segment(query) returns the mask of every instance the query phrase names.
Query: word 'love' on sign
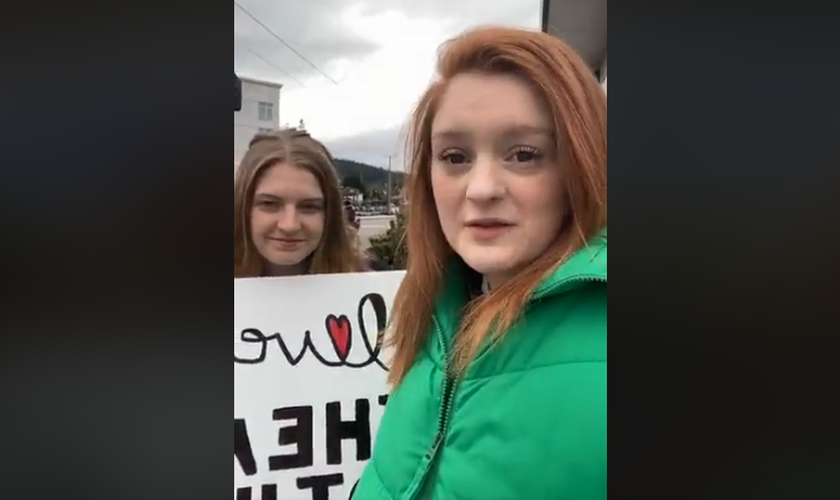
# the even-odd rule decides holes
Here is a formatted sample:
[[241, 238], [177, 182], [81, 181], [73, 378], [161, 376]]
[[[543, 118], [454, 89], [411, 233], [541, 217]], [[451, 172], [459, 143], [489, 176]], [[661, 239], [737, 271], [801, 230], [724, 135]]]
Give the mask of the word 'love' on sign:
[[383, 349], [383, 335], [393, 297], [403, 277], [403, 272], [356, 274], [234, 280], [234, 500], [312, 500], [349, 499], [370, 454], [389, 391], [386, 381], [388, 353]]

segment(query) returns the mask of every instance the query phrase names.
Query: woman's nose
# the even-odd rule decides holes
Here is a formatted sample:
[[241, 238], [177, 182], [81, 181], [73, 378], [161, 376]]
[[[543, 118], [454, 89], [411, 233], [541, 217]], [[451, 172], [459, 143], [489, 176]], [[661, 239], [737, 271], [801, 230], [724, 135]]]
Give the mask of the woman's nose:
[[466, 191], [466, 198], [475, 202], [485, 202], [498, 199], [503, 196], [504, 190], [503, 181], [499, 172], [499, 168], [493, 158], [478, 158], [469, 173], [468, 183]]
[[289, 233], [298, 231], [301, 227], [301, 223], [299, 215], [297, 211], [294, 207], [288, 207], [280, 212], [279, 218], [277, 222], [277, 226], [279, 230]]

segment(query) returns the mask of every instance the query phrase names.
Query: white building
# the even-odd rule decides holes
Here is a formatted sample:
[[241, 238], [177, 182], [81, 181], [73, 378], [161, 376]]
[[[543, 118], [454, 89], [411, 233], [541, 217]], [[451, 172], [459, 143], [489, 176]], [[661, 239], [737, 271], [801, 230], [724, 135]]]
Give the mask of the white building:
[[542, 8], [541, 17], [542, 31], [557, 36], [574, 48], [587, 63], [596, 75], [606, 93], [607, 63], [607, 0], [542, 0]]
[[234, 112], [234, 168], [236, 169], [242, 157], [247, 150], [250, 141], [258, 132], [274, 130], [279, 127], [279, 113], [281, 84], [251, 79], [239, 76], [242, 81], [242, 110]]

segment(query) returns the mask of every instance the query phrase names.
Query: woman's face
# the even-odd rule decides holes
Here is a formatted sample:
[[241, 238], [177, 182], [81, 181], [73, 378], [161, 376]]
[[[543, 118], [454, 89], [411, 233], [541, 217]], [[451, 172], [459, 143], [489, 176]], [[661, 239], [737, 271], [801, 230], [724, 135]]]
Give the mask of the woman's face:
[[491, 287], [497, 287], [541, 255], [558, 236], [564, 217], [564, 200], [559, 152], [555, 151], [555, 139], [551, 118], [545, 106], [526, 83], [513, 76], [477, 74], [461, 74], [450, 81], [432, 124], [432, 150], [431, 183], [443, 233], [450, 246], [472, 268], [486, 277]]
[[279, 163], [267, 169], [259, 179], [255, 187], [251, 216], [251, 233], [254, 246], [267, 263], [272, 275], [282, 275], [299, 274], [305, 271], [304, 262], [317, 248], [321, 240], [325, 225], [325, 201], [323, 192], [315, 176], [309, 171], [287, 163]]

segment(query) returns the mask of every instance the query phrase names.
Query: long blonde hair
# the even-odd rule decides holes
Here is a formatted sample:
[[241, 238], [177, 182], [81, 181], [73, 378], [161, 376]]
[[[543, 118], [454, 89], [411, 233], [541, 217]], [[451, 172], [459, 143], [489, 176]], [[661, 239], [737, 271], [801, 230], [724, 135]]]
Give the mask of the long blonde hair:
[[322, 239], [310, 258], [308, 272], [314, 274], [355, 272], [360, 270], [360, 262], [346, 229], [339, 180], [332, 157], [326, 147], [303, 130], [287, 129], [265, 134], [259, 134], [253, 138], [236, 172], [234, 186], [234, 278], [265, 276], [265, 263], [254, 247], [250, 230], [250, 218], [255, 187], [260, 177], [269, 168], [279, 163], [289, 163], [312, 173], [317, 179], [325, 197], [325, 225]]
[[567, 155], [569, 167], [564, 182], [569, 201], [567, 224], [550, 248], [516, 277], [492, 292], [471, 302], [455, 338], [451, 368], [455, 376], [463, 375], [483, 341], [491, 335], [497, 341], [519, 316], [534, 290], [547, 273], [558, 266], [607, 226], [607, 114], [606, 97], [589, 68], [571, 48], [558, 39], [544, 33], [507, 28], [489, 27], [469, 31], [449, 41], [440, 53], [437, 66], [440, 79], [428, 88], [414, 111], [408, 133], [406, 157], [409, 161], [409, 175], [406, 183], [407, 213], [406, 241], [408, 254], [407, 271], [395, 298], [389, 342], [396, 349], [389, 377], [392, 384], [400, 384], [427, 340], [435, 300], [442, 286], [446, 263], [457, 256], [444, 237], [434, 201], [430, 178], [431, 156], [431, 125], [441, 97], [451, 79], [460, 73], [477, 71], [492, 74], [512, 74], [532, 84], [552, 116], [557, 149]]

